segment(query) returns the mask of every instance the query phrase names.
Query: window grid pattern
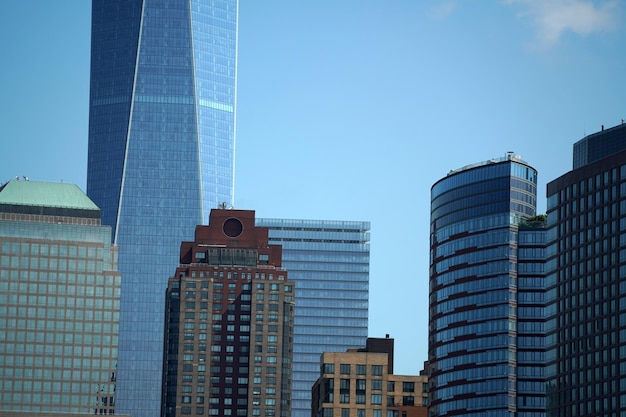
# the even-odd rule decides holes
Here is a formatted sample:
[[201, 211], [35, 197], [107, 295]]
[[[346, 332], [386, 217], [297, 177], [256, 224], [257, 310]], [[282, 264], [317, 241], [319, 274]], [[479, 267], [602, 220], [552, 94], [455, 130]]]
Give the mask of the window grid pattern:
[[[429, 314], [429, 363], [430, 367], [429, 416], [441, 416], [461, 414], [479, 416], [502, 413], [516, 412], [519, 394], [517, 387], [518, 346], [517, 342], [519, 318], [518, 297], [525, 290], [518, 285], [518, 265], [525, 255], [518, 253], [520, 222], [536, 215], [536, 171], [515, 156], [509, 156], [503, 160], [477, 164], [452, 172], [433, 186], [431, 192], [431, 236]], [[525, 360], [529, 357], [541, 364], [541, 353], [533, 355], [542, 346], [529, 346], [531, 353], [520, 354]], [[528, 322], [541, 321], [542, 317], [529, 314]], [[406, 404], [412, 401], [403, 394], [396, 400]], [[539, 303], [528, 305], [541, 311], [542, 300], [539, 295]], [[539, 242], [538, 249], [546, 246]]]
[[78, 224], [61, 224], [35, 221], [25, 222], [0, 220], [0, 399], [3, 411], [102, 414], [113, 414], [115, 407], [115, 392], [121, 276], [117, 270], [115, 248], [111, 246], [111, 228], [104, 226], [85, 226]]
[[349, 221], [270, 219], [256, 218], [256, 225], [269, 228], [270, 243], [283, 245], [283, 267], [289, 271], [290, 280], [295, 282], [296, 305], [295, 309], [293, 383], [292, 388], [292, 412], [294, 417], [310, 417], [311, 399], [311, 388], [319, 375], [319, 357], [325, 351], [344, 351], [355, 346], [364, 346], [367, 338], [369, 283], [369, 222]]
[[[623, 163], [625, 152], [594, 162], [584, 163], [578, 168], [548, 184], [548, 205], [547, 306], [546, 338], [547, 415], [551, 417], [592, 415], [605, 416], [626, 415], [626, 403], [621, 395], [626, 388], [623, 377], [626, 367], [626, 168]], [[602, 140], [603, 136], [597, 135], [596, 140]]]
[[87, 193], [102, 210], [103, 223], [113, 226], [114, 239], [119, 247], [119, 267], [124, 276], [121, 309], [118, 397], [118, 412], [140, 417], [159, 415], [163, 335], [161, 329], [164, 312], [163, 293], [167, 285], [167, 278], [178, 263], [177, 254], [180, 242], [193, 236], [194, 227], [207, 221], [209, 210], [224, 202], [231, 206], [233, 199], [236, 66], [238, 0], [219, 0], [208, 2], [197, 0], [155, 1], [95, 0], [92, 9], [92, 46]]

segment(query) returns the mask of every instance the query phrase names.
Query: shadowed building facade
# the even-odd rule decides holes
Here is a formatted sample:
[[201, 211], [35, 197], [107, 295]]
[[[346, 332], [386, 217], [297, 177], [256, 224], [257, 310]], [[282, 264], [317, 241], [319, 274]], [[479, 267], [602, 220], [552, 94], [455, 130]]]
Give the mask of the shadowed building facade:
[[183, 242], [180, 249], [180, 264], [174, 277], [169, 280], [167, 292], [163, 397], [163, 416], [169, 417], [185, 415], [206, 416], [291, 416], [291, 382], [294, 304], [294, 288], [281, 264], [281, 246], [268, 244], [268, 228], [255, 227], [254, 211], [237, 210], [211, 210], [209, 226], [197, 226], [194, 242]]
[[506, 415], [531, 416], [544, 410], [543, 364], [544, 354], [543, 333], [544, 325], [544, 268], [545, 232], [540, 221], [538, 226], [524, 225], [524, 220], [536, 216], [537, 172], [518, 156], [509, 153], [505, 157], [467, 166], [453, 171], [432, 186], [431, 193], [431, 235], [429, 313], [429, 416], [470, 416], [493, 417]]
[[123, 275], [119, 350], [118, 410], [137, 417], [158, 415], [160, 408], [164, 302], [163, 297], [168, 278], [177, 264], [177, 253], [181, 241], [192, 239], [195, 225], [207, 222], [208, 210], [223, 202], [231, 206], [233, 199], [237, 52], [238, 0], [93, 0], [87, 194], [102, 209], [102, 221], [113, 228], [113, 240], [119, 248], [119, 268]]
[[70, 415], [111, 414], [115, 411], [115, 393], [121, 276], [117, 269], [116, 248], [111, 245], [111, 227], [101, 225], [99, 208], [74, 184], [14, 180], [0, 186], [0, 416]]
[[547, 185], [548, 244], [547, 265], [547, 416], [552, 417], [587, 416], [626, 416], [626, 303], [626, 123], [588, 136], [574, 144], [573, 169]]

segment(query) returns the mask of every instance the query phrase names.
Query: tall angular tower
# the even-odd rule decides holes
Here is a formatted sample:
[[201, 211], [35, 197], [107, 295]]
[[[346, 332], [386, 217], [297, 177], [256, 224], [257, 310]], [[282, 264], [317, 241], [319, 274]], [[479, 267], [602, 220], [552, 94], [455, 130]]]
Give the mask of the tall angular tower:
[[[510, 415], [529, 416], [544, 411], [542, 374], [543, 370], [544, 280], [545, 230], [542, 222], [537, 228], [523, 221], [535, 216], [537, 172], [517, 156], [508, 154], [503, 158], [472, 165], [453, 171], [433, 185], [431, 192], [431, 234], [429, 317], [429, 354], [430, 416], [491, 416]], [[538, 375], [528, 374], [536, 368]]]
[[94, 0], [92, 14], [91, 82], [87, 194], [102, 210], [102, 223], [113, 226], [113, 238], [119, 249], [119, 268], [123, 275], [121, 300], [117, 400], [116, 411], [137, 416], [154, 416], [159, 414], [163, 332], [164, 296], [168, 278], [178, 262], [177, 255], [180, 242], [191, 238], [196, 225], [206, 221], [209, 209], [223, 202], [232, 205], [234, 165], [238, 0], [126, 0], [112, 1]]

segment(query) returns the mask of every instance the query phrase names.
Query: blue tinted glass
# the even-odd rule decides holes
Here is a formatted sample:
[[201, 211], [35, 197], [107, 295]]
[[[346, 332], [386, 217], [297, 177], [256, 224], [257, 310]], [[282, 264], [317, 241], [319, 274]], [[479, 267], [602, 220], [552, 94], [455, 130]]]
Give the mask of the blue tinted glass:
[[429, 320], [430, 404], [437, 411], [437, 415], [505, 415], [514, 407], [525, 415], [545, 413], [545, 376], [540, 369], [545, 357], [544, 337], [545, 275], [545, 228], [530, 229], [522, 220], [536, 215], [536, 171], [527, 165], [508, 158], [472, 165], [452, 172], [432, 187], [431, 215], [430, 298]]
[[368, 319], [369, 269], [369, 222], [271, 219], [257, 219], [255, 224], [269, 228], [270, 243], [283, 245], [283, 267], [288, 270], [289, 278], [295, 282], [296, 301], [294, 323], [294, 343], [292, 397], [292, 417], [309, 417], [311, 412], [311, 388], [319, 376], [319, 355], [325, 351], [342, 351], [357, 346], [364, 346], [367, 338]]
[[115, 242], [119, 245], [119, 266], [123, 275], [116, 412], [136, 416], [154, 416], [160, 413], [161, 373], [164, 305], [163, 296], [167, 281], [177, 265], [180, 242], [191, 239], [196, 225], [207, 221], [209, 210], [222, 202], [231, 205], [233, 197], [235, 90], [237, 22], [237, 0], [196, 1], [130, 0], [108, 1], [94, 0], [92, 16], [92, 54], [87, 194], [102, 208], [104, 223], [113, 226]]

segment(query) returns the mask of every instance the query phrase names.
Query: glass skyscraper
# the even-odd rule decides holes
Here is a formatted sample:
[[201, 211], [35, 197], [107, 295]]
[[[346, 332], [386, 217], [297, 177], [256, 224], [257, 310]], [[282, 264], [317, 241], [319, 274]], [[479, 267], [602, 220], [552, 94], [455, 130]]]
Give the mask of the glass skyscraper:
[[509, 153], [505, 157], [467, 166], [453, 171], [432, 186], [431, 193], [431, 232], [429, 311], [429, 416], [532, 416], [542, 411], [543, 383], [541, 372], [543, 364], [543, 299], [545, 234], [540, 219], [538, 227], [532, 228], [533, 224], [519, 226], [536, 215], [537, 172], [518, 156]]
[[117, 411], [140, 417], [159, 415], [163, 340], [164, 296], [168, 278], [177, 265], [180, 241], [192, 239], [195, 226], [208, 220], [208, 211], [222, 203], [232, 206], [234, 167], [238, 0], [93, 0], [89, 139], [87, 193], [102, 210], [103, 223], [113, 227], [113, 238], [119, 249], [119, 268], [123, 276], [121, 301], [117, 401]]
[[343, 352], [350, 348], [359, 348], [366, 344], [368, 329], [369, 263], [370, 252], [369, 243], [370, 222], [352, 221], [266, 219], [256, 218], [256, 226], [269, 227], [269, 243], [283, 245], [283, 267], [288, 270], [290, 280], [295, 282], [295, 306], [293, 356], [292, 417], [311, 417], [311, 388], [319, 376], [320, 355], [324, 352]]
[[550, 182], [547, 187], [548, 204], [547, 273], [547, 340], [546, 344], [547, 412], [548, 417], [593, 416], [626, 416], [626, 123], [585, 137], [574, 145], [573, 170]]
[[111, 245], [111, 227], [101, 225], [99, 209], [76, 185], [14, 180], [0, 186], [0, 415], [7, 416], [47, 413], [113, 414], [115, 410], [115, 391], [121, 276], [116, 266], [117, 258], [115, 247]]

